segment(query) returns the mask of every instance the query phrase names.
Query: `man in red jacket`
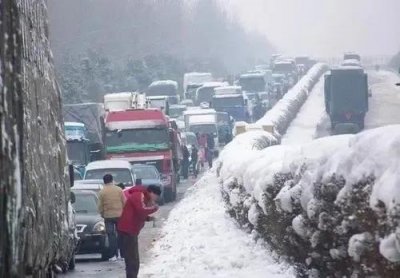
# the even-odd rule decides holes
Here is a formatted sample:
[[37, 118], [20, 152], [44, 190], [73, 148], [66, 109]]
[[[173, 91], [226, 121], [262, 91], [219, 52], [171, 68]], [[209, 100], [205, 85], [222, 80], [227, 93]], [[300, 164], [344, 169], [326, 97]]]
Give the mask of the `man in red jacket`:
[[140, 265], [138, 243], [138, 236], [146, 221], [150, 221], [154, 219], [150, 215], [157, 211], [158, 209], [156, 202], [161, 193], [160, 187], [153, 185], [148, 186], [147, 188], [139, 185], [133, 187], [125, 192], [126, 202], [117, 226], [119, 234], [121, 247], [121, 254], [125, 261], [126, 271], [126, 278], [137, 278]]

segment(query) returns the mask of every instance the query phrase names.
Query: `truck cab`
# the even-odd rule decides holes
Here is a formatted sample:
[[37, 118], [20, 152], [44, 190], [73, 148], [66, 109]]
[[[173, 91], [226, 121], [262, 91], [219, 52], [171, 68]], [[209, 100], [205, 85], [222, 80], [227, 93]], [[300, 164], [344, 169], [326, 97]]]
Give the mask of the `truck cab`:
[[226, 87], [220, 87], [215, 89], [215, 94], [212, 101], [212, 107], [218, 112], [227, 112], [230, 116], [234, 118], [235, 121], [250, 121], [250, 115], [247, 96], [243, 93], [240, 86], [228, 86]]
[[364, 127], [364, 119], [368, 109], [368, 99], [369, 95], [368, 84], [368, 78], [363, 68], [355, 66], [343, 66], [331, 70], [325, 77], [324, 94], [325, 92], [325, 103], [326, 111], [330, 117], [332, 129], [337, 132], [345, 126], [354, 126], [356, 130], [362, 130]]
[[205, 83], [213, 81], [213, 77], [211, 73], [203, 72], [190, 72], [184, 74], [184, 79], [183, 83], [184, 91], [184, 97], [188, 99], [193, 99], [191, 100], [195, 101], [196, 94], [196, 90], [200, 87]]
[[91, 161], [90, 148], [89, 140], [87, 136], [87, 130], [84, 124], [77, 122], [65, 122], [64, 127], [65, 125], [65, 130], [67, 150], [67, 155], [70, 162], [74, 167], [74, 168], [78, 170], [81, 175], [83, 175], [85, 170], [86, 165]]
[[150, 84], [146, 91], [146, 95], [150, 97], [160, 97], [162, 96], [167, 98], [169, 104], [179, 104], [180, 100], [179, 94], [178, 91], [178, 84], [176, 81], [170, 80], [158, 80], [160, 81], [155, 81]]
[[176, 145], [174, 141], [176, 134], [170, 126], [167, 116], [160, 109], [137, 109], [133, 108], [125, 111], [116, 111], [108, 113], [105, 120], [105, 135], [106, 159], [113, 159], [126, 160], [133, 164], [141, 163], [144, 164], [154, 165], [160, 173], [164, 189], [165, 187], [164, 196], [166, 201], [173, 201], [176, 197], [177, 174], [179, 169], [176, 169], [176, 156], [177, 151], [174, 149]]

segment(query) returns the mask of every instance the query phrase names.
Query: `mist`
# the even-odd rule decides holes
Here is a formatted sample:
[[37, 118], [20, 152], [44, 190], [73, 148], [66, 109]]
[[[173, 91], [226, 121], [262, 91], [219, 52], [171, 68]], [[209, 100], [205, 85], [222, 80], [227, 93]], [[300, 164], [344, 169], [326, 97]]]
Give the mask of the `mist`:
[[322, 0], [225, 0], [224, 4], [240, 18], [243, 25], [250, 30], [256, 30], [266, 35], [273, 44], [282, 52], [293, 54], [301, 53], [320, 56], [334, 56], [339, 55], [346, 51], [356, 51], [363, 55], [392, 55], [400, 50], [400, 22], [399, 18], [400, 0]]

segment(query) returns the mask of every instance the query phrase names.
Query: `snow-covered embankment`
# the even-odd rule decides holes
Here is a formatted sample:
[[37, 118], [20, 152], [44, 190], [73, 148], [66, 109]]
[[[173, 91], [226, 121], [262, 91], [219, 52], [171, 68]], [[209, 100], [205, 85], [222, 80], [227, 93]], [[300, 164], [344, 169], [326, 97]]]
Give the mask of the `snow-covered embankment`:
[[287, 146], [282, 145], [265, 148], [253, 143], [258, 141], [259, 135], [251, 132], [240, 135], [222, 152], [217, 167], [218, 179], [222, 186], [223, 194], [229, 208], [229, 212], [244, 227], [265, 240], [276, 253], [295, 265], [300, 275], [347, 277], [356, 276], [400, 277], [400, 170], [400, 125], [394, 125], [371, 130], [355, 135], [344, 135], [318, 139], [306, 144]]

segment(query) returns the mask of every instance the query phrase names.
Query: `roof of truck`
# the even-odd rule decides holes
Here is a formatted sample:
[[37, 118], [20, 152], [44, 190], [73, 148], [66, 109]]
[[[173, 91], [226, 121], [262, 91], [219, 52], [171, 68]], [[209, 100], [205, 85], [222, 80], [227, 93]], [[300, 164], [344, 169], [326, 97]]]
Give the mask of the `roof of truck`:
[[98, 161], [90, 162], [86, 167], [85, 171], [91, 170], [104, 169], [116, 169], [120, 168], [125, 169], [131, 169], [132, 166], [131, 165], [129, 161], [123, 160], [102, 160]]
[[172, 80], [157, 80], [159, 81], [155, 81], [150, 84], [149, 87], [154, 86], [173, 86], [177, 88], [178, 87], [178, 83], [176, 81]]

